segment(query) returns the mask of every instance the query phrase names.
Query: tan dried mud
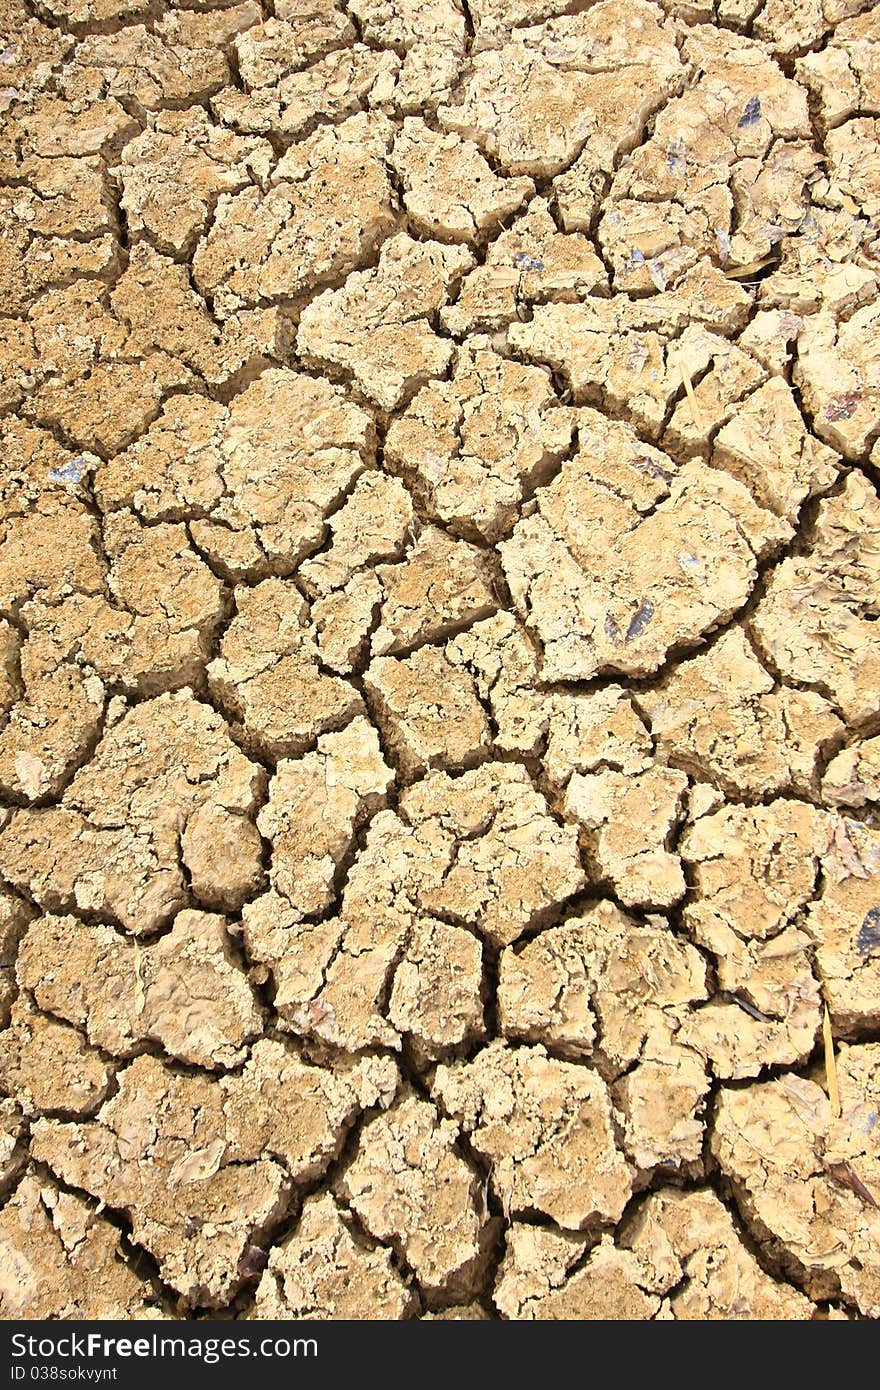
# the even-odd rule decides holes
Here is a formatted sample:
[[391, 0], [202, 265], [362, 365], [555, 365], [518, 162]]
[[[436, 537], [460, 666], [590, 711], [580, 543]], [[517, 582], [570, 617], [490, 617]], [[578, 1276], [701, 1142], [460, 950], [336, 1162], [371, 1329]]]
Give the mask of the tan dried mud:
[[[880, 9], [858, 0], [5, 0], [0, 25], [0, 1318], [188, 1319], [877, 1319], [880, 1304]], [[828, 1087], [827, 1008], [838, 1084]]]

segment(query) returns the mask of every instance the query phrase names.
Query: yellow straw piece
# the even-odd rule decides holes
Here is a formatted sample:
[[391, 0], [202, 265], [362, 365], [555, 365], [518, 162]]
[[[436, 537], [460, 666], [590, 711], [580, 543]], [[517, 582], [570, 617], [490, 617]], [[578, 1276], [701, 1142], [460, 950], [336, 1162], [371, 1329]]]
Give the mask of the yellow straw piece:
[[681, 357], [677, 357], [677, 363], [681, 377], [690, 406], [694, 425], [698, 431], [703, 431], [703, 424], [691, 378]]
[[724, 272], [727, 279], [745, 279], [774, 263], [778, 258], [772, 255], [741, 266], [735, 267]]
[[841, 1116], [841, 1106], [837, 1075], [831, 1024], [827, 1003], [824, 1008], [823, 1029], [826, 1081], [828, 1094], [833, 1114], [837, 1117]]

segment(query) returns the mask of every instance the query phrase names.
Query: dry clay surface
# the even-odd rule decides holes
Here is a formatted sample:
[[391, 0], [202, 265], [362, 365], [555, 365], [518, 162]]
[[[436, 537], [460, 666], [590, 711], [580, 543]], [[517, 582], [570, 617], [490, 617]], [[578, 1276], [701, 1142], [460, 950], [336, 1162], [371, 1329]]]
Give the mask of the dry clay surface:
[[880, 1318], [880, 9], [849, 0], [3, 0], [0, 53], [0, 1317], [77, 1318], [815, 1319]]

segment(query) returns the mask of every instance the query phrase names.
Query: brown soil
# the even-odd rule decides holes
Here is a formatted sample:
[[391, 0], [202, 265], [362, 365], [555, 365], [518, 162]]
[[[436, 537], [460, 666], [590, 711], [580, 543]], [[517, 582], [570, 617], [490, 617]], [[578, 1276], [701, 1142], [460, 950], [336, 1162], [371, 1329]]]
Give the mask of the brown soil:
[[866, 0], [51, 0], [5, 0], [0, 27], [0, 979], [0, 1317], [236, 1318], [795, 1319], [880, 1317], [880, 26]]

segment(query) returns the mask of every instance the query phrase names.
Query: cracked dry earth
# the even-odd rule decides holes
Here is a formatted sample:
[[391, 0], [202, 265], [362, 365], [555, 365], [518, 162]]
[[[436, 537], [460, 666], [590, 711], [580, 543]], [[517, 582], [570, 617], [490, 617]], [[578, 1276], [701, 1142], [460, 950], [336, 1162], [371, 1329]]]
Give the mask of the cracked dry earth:
[[[10, 1318], [809, 1319], [880, 1317], [880, 10], [859, 0], [315, 0], [4, 0], [0, 34], [0, 798], [0, 1315]], [[828, 1006], [839, 1096], [822, 1040]]]

